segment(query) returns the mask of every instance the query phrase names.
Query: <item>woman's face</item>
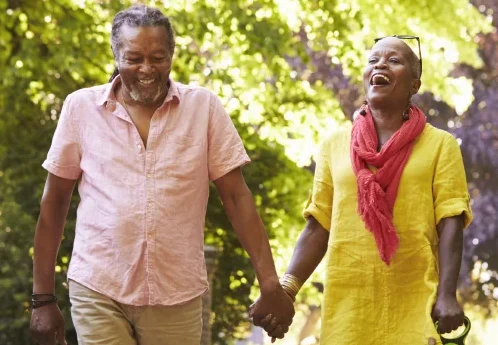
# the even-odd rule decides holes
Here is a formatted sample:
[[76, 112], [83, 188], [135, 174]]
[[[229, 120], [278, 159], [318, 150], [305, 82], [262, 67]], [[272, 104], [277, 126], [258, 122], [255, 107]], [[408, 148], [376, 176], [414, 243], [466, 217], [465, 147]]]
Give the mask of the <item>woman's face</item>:
[[413, 58], [412, 60], [413, 52], [402, 40], [392, 37], [388, 37], [377, 42], [369, 53], [368, 62], [363, 74], [363, 83], [367, 101], [371, 105], [384, 107], [392, 104], [394, 106], [407, 106], [412, 95], [417, 93], [420, 86], [420, 81], [414, 74], [412, 66]]

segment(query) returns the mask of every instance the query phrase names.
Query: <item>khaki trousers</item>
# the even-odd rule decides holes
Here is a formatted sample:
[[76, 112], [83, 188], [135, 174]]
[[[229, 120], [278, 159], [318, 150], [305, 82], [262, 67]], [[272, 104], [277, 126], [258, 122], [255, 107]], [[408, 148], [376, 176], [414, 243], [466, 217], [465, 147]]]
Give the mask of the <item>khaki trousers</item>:
[[69, 280], [69, 289], [72, 319], [76, 330], [79, 345], [199, 345], [202, 331], [202, 300], [199, 296], [193, 300], [181, 305], [169, 306], [146, 306], [140, 307], [121, 304], [74, 281]]

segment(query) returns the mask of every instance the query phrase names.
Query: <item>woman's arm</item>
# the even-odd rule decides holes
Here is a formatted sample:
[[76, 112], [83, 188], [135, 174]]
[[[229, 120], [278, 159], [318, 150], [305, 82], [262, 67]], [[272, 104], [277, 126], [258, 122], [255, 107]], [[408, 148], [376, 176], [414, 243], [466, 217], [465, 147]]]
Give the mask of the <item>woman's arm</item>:
[[[323, 258], [326, 252], [328, 245], [329, 232], [314, 218], [310, 216], [303, 231], [300, 236], [295, 247], [292, 258], [286, 273], [291, 275], [298, 279], [301, 285], [309, 278]], [[270, 314], [258, 324], [273, 338], [272, 342], [277, 338], [283, 338], [284, 334], [288, 331], [288, 326], [283, 325], [279, 325], [279, 319]], [[288, 289], [285, 283], [282, 284], [287, 293], [294, 299], [297, 291]], [[261, 297], [249, 308], [253, 310], [258, 307], [262, 302]]]
[[457, 300], [456, 294], [463, 249], [463, 215], [453, 217], [443, 218], [438, 225], [439, 245], [438, 251], [439, 257], [439, 283], [437, 297], [432, 316], [434, 321], [438, 321], [438, 329], [440, 333], [448, 333], [458, 328], [464, 321], [464, 315], [463, 310]]
[[325, 255], [328, 246], [329, 232], [321, 226], [319, 222], [314, 217], [309, 217], [306, 225], [298, 240], [290, 263], [286, 273], [295, 276], [302, 284], [306, 281], [314, 271]]

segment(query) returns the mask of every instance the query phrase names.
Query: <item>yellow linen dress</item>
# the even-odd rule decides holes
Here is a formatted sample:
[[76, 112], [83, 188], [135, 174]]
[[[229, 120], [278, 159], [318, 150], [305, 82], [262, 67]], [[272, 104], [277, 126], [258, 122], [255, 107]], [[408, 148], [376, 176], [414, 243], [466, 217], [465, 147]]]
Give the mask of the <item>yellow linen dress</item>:
[[442, 218], [464, 214], [466, 227], [472, 218], [464, 168], [460, 148], [455, 138], [449, 133], [427, 124], [415, 143], [412, 153], [403, 171], [394, 208], [394, 223], [400, 240], [399, 247], [390, 266], [381, 261], [373, 235], [365, 226], [357, 212], [357, 185], [350, 158], [351, 128], [346, 128], [331, 134], [321, 145], [317, 156], [313, 190], [304, 213], [305, 217], [313, 216], [326, 229], [330, 231], [326, 262], [326, 276], [322, 316], [321, 345], [420, 345], [442, 344], [431, 319], [431, 313], [437, 292], [438, 280], [438, 238], [436, 226]]

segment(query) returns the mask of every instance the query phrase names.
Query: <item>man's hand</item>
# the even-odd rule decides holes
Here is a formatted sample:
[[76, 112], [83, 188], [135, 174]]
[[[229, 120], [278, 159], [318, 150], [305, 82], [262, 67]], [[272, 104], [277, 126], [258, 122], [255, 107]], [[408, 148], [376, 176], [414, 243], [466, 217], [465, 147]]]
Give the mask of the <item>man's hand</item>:
[[[56, 259], [60, 244], [62, 240], [63, 229], [70, 203], [72, 193], [76, 181], [59, 177], [49, 173], [40, 205], [40, 214], [36, 228], [34, 244], [33, 275], [33, 293], [54, 293]], [[54, 303], [33, 309], [31, 318], [30, 331], [33, 338], [41, 345], [56, 345], [56, 340], [61, 344], [66, 345], [64, 330], [64, 319], [58, 305]]]
[[432, 312], [432, 318], [434, 322], [438, 321], [438, 332], [441, 334], [445, 334], [457, 329], [459, 327], [464, 323], [464, 315], [463, 310], [457, 300], [455, 296], [438, 296]]
[[55, 303], [33, 309], [31, 319], [30, 330], [32, 338], [40, 345], [57, 345], [56, 341], [62, 345], [67, 345], [65, 338], [64, 318], [57, 304]]
[[250, 306], [250, 315], [253, 319], [254, 325], [262, 327], [272, 339], [272, 343], [277, 338], [282, 339], [287, 331], [292, 322], [293, 317], [295, 313], [292, 299], [288, 295], [282, 287], [279, 285], [272, 290], [274, 291], [263, 292], [254, 304]]

